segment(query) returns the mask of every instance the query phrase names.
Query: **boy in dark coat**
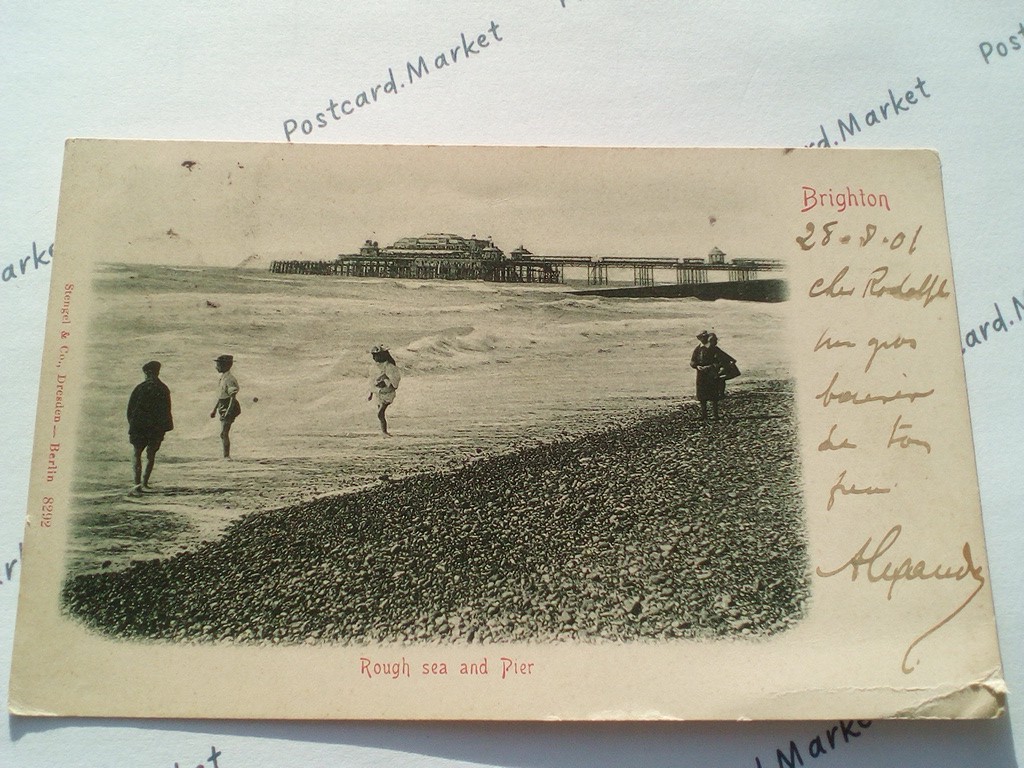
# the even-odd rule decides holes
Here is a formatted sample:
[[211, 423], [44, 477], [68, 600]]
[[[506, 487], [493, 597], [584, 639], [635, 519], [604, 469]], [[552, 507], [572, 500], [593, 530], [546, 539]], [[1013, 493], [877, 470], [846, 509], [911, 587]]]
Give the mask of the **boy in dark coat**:
[[[173, 430], [170, 390], [159, 378], [161, 364], [157, 361], [149, 361], [142, 368], [146, 379], [134, 388], [127, 407], [127, 417], [129, 425], [129, 438], [134, 450], [134, 486], [131, 495], [140, 495], [144, 487], [148, 489], [156, 455], [166, 432]], [[142, 468], [142, 453], [145, 449], [147, 459], [144, 474]]]

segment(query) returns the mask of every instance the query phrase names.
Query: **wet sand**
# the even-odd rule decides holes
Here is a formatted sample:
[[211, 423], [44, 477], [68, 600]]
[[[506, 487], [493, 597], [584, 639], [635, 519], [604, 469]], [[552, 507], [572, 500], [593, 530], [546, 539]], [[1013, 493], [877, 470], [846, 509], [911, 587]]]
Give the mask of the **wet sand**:
[[[790, 383], [777, 380], [756, 382], [729, 395], [723, 406], [725, 421], [702, 423], [696, 403], [666, 404], [643, 415], [582, 423], [572, 434], [551, 434], [493, 452], [471, 445], [403, 477], [365, 474], [366, 488], [242, 515], [224, 523], [224, 534], [176, 554], [135, 560], [69, 578], [64, 591], [65, 609], [86, 624], [115, 637], [193, 642], [489, 642], [531, 640], [634, 640], [770, 634], [788, 628], [802, 616], [807, 602], [806, 547]], [[173, 517], [154, 517], [152, 524], [174, 527]]]

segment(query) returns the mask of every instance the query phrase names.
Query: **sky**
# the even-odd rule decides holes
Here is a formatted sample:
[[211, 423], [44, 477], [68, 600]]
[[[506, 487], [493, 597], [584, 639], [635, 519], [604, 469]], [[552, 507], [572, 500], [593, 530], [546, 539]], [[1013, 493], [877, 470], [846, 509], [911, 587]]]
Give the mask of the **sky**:
[[[377, 146], [76, 140], [68, 143], [58, 218], [57, 248], [60, 252], [79, 251], [101, 261], [234, 266], [246, 261], [267, 265], [271, 259], [330, 259], [356, 252], [367, 238], [388, 246], [399, 238], [441, 232], [490, 238], [506, 253], [522, 244], [536, 255], [703, 258], [715, 246], [732, 258], [783, 258], [793, 249], [794, 219], [802, 204], [801, 185], [807, 183], [822, 187], [864, 186], [864, 166], [822, 161], [816, 151], [672, 149]], [[852, 179], [843, 167], [857, 169]], [[897, 191], [887, 180], [889, 195]]]

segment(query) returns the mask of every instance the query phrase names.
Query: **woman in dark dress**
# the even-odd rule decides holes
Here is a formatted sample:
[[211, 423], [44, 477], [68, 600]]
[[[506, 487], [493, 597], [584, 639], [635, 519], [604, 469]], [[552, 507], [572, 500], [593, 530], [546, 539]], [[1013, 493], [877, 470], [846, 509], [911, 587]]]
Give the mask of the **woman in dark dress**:
[[696, 338], [701, 342], [692, 352], [690, 364], [696, 371], [696, 396], [700, 403], [702, 419], [707, 420], [707, 401], [712, 403], [713, 419], [720, 420], [719, 402], [725, 395], [725, 380], [739, 374], [735, 360], [717, 346], [717, 335], [703, 330]]

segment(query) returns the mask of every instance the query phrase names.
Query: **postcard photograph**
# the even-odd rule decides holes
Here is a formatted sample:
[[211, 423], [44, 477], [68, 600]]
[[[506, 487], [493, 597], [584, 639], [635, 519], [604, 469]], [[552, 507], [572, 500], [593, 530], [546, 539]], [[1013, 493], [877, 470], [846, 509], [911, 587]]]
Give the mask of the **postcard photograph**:
[[[128, 142], [71, 142], [65, 167], [51, 325], [40, 416], [48, 457], [38, 480], [62, 543], [38, 581], [41, 611], [81, 650], [66, 672], [77, 680], [99, 653], [130, 660], [129, 667], [160, 658], [160, 671], [106, 688], [139, 699], [183, 663], [197, 672], [239, 664], [242, 691], [263, 691], [294, 675], [317, 693], [309, 706], [297, 694], [280, 710], [201, 704], [187, 691], [131, 709], [79, 699], [61, 712], [212, 716], [642, 717], [644, 696], [622, 685], [630, 665], [643, 661], [655, 691], [650, 710], [672, 712], [673, 684], [655, 682], [661, 660], [742, 657], [748, 650], [793, 646], [816, 606], [807, 449], [799, 407], [802, 320], [791, 301], [799, 228], [776, 220], [772, 189], [744, 152], [386, 147], [333, 148]], [[574, 659], [603, 670], [559, 705]], [[310, 675], [325, 658], [337, 674], [333, 686]], [[491, 679], [518, 685], [512, 705]], [[589, 689], [599, 691], [595, 714], [583, 715]], [[460, 706], [442, 700], [453, 692], [472, 700]]]

